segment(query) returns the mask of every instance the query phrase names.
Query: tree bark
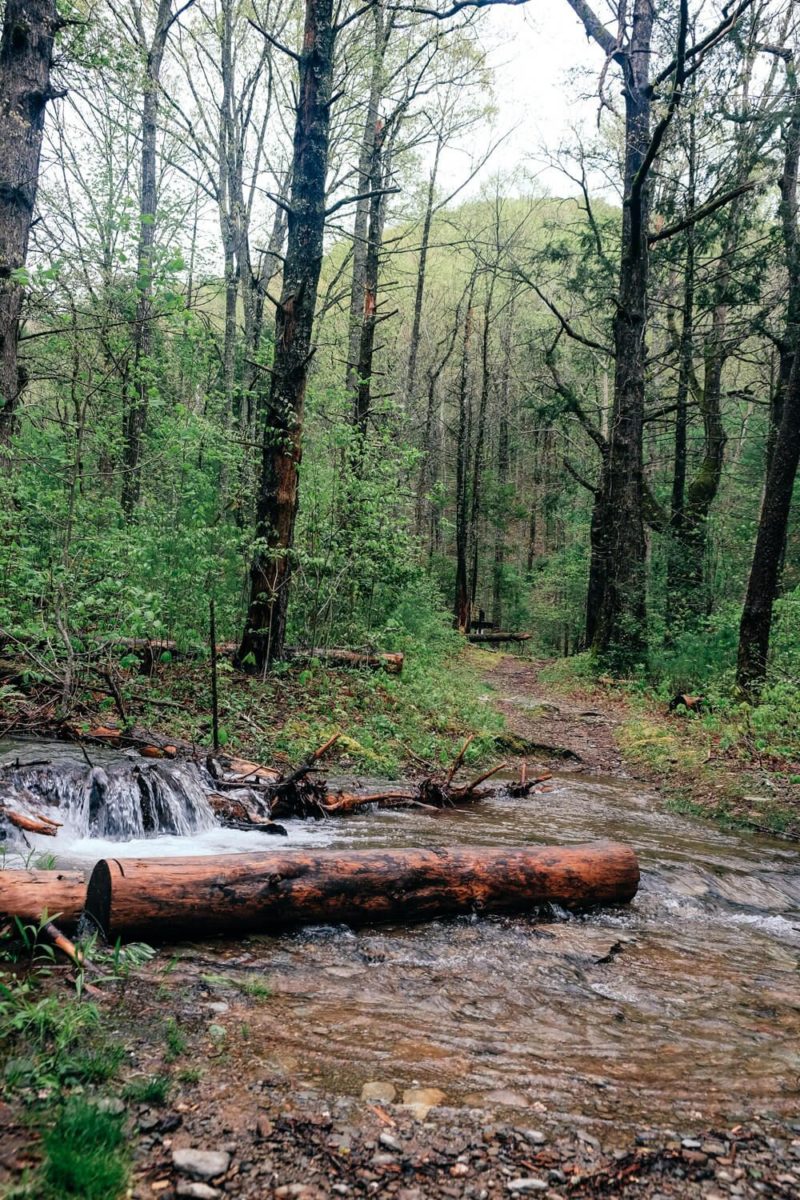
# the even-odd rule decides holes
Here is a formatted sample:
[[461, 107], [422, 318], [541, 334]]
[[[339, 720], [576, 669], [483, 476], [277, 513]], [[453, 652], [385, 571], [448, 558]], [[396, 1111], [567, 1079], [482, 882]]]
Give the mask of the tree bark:
[[101, 860], [92, 872], [87, 892], [86, 909], [108, 939], [135, 936], [149, 939], [252, 929], [278, 929], [298, 924], [325, 922], [369, 923], [388, 920], [409, 922], [469, 911], [492, 912], [527, 911], [550, 902], [571, 910], [630, 902], [638, 889], [639, 871], [635, 853], [624, 844], [602, 842], [570, 847], [486, 848], [463, 847], [433, 850], [301, 851], [194, 858]]
[[647, 237], [650, 191], [645, 160], [651, 143], [651, 102], [648, 79], [654, 11], [652, 0], [635, 0], [630, 45], [623, 64], [625, 116], [624, 195], [619, 286], [614, 327], [615, 381], [608, 454], [603, 465], [601, 510], [606, 526], [601, 548], [604, 585], [594, 628], [593, 649], [612, 665], [624, 668], [643, 660], [647, 651], [646, 610], [646, 550], [642, 506], [643, 484], [643, 456], [648, 270], [648, 248]]
[[458, 411], [459, 415], [456, 454], [456, 568], [454, 606], [454, 620], [456, 628], [463, 633], [468, 633], [470, 624], [470, 607], [468, 565], [469, 535], [469, 467], [471, 456], [471, 404], [469, 358], [473, 319], [472, 294], [474, 276], [467, 299], [458, 387]]
[[257, 506], [256, 546], [250, 573], [250, 603], [239, 656], [239, 663], [262, 670], [281, 656], [284, 647], [296, 517], [298, 504], [304, 403], [319, 279], [322, 264], [335, 34], [332, 0], [307, 0], [293, 151], [291, 202], [288, 217], [288, 240], [281, 295], [276, 317], [275, 350], [266, 405], [261, 474]]
[[387, 30], [382, 1], [373, 5], [374, 38], [372, 52], [372, 64], [366, 114], [359, 157], [357, 194], [363, 197], [356, 204], [353, 232], [353, 265], [351, 283], [346, 389], [352, 400], [353, 411], [357, 421], [362, 330], [368, 308], [367, 289], [368, 258], [370, 249], [373, 199], [366, 195], [380, 185], [375, 183], [376, 165], [379, 169], [383, 127], [378, 114], [384, 86], [384, 62], [392, 20]]
[[438, 136], [427, 192], [426, 206], [421, 238], [411, 333], [410, 337], [406, 387], [407, 402], [409, 406], [413, 404], [416, 388], [417, 367], [422, 321], [428, 255], [434, 208], [437, 175], [444, 138]]
[[14, 431], [20, 398], [26, 383], [26, 374], [17, 357], [24, 290], [22, 273], [26, 263], [38, 183], [40, 159], [46, 104], [54, 95], [50, 81], [55, 35], [61, 25], [55, 0], [6, 0], [0, 47], [0, 443], [7, 442]]
[[780, 418], [768, 467], [751, 570], [740, 624], [736, 683], [746, 693], [756, 696], [766, 677], [773, 609], [783, 557], [795, 480], [800, 460], [800, 281], [800, 230], [798, 226], [798, 171], [800, 164], [800, 96], [794, 56], [788, 51], [785, 58], [791, 109], [785, 132], [784, 166], [780, 182], [781, 203], [780, 209], [788, 282], [786, 325], [782, 341], [780, 372], [778, 387]]
[[83, 911], [86, 894], [86, 882], [82, 871], [42, 870], [23, 870], [5, 869], [0, 872], [0, 917], [18, 917], [24, 922], [38, 923], [45, 913], [50, 920], [56, 920], [65, 929], [75, 928]]
[[513, 334], [513, 306], [505, 329], [503, 369], [500, 393], [500, 409], [498, 421], [497, 472], [499, 508], [495, 518], [495, 543], [493, 568], [492, 621], [496, 628], [501, 627], [507, 525], [506, 508], [506, 492], [510, 464], [508, 411], [510, 391], [511, 357]]
[[485, 433], [490, 387], [490, 367], [489, 356], [491, 311], [496, 277], [496, 268], [492, 274], [485, 303], [481, 350], [481, 387], [475, 433], [470, 508], [470, 523], [469, 538], [471, 545], [471, 558], [469, 588], [470, 611], [474, 610], [477, 595], [480, 555], [480, 544], [479, 529], [481, 513]]
[[168, 33], [173, 21], [172, 0], [159, 0], [152, 39], [148, 45], [140, 8], [134, 9], [140, 50], [144, 55], [144, 75], [140, 135], [141, 139], [139, 225], [137, 256], [137, 301], [133, 332], [134, 355], [132, 387], [124, 415], [123, 476], [121, 502], [126, 519], [130, 520], [139, 502], [141, 486], [143, 440], [147, 422], [150, 389], [152, 385], [153, 270], [158, 197], [157, 126], [160, 102], [160, 74]]
[[378, 119], [374, 127], [372, 166], [368, 185], [373, 194], [370, 198], [366, 254], [357, 359], [356, 378], [353, 400], [353, 424], [356, 432], [357, 446], [352, 468], [360, 475], [372, 404], [372, 380], [376, 330], [378, 322], [378, 291], [381, 251], [386, 208], [386, 195], [380, 194], [385, 178], [383, 155], [384, 127]]

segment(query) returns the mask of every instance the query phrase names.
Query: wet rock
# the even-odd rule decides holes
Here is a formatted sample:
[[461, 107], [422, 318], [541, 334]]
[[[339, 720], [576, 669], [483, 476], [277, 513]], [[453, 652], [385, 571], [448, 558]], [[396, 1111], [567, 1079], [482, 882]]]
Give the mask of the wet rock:
[[391, 1082], [385, 1081], [372, 1081], [364, 1084], [361, 1091], [361, 1099], [367, 1101], [376, 1101], [386, 1103], [392, 1103], [396, 1096], [396, 1088]]
[[177, 1196], [187, 1198], [190, 1200], [217, 1200], [222, 1194], [219, 1189], [198, 1181], [190, 1181], [182, 1180], [177, 1183], [176, 1192]]
[[545, 1181], [541, 1179], [533, 1177], [520, 1177], [510, 1180], [507, 1184], [507, 1190], [513, 1194], [523, 1194], [541, 1192], [549, 1190], [549, 1184]]
[[408, 1105], [415, 1104], [426, 1105], [429, 1107], [440, 1105], [445, 1099], [445, 1093], [437, 1088], [413, 1087], [403, 1091], [403, 1104]]
[[528, 1098], [521, 1093], [508, 1089], [497, 1089], [487, 1093], [484, 1099], [494, 1105], [513, 1107], [528, 1107], [530, 1102]]
[[172, 1156], [174, 1168], [181, 1173], [195, 1176], [201, 1179], [209, 1179], [224, 1174], [228, 1169], [230, 1162], [230, 1154], [225, 1151], [217, 1151], [192, 1148], [174, 1150]]
[[272, 1121], [264, 1114], [259, 1114], [256, 1121], [256, 1136], [260, 1139], [266, 1139], [270, 1137], [273, 1132], [274, 1127]]

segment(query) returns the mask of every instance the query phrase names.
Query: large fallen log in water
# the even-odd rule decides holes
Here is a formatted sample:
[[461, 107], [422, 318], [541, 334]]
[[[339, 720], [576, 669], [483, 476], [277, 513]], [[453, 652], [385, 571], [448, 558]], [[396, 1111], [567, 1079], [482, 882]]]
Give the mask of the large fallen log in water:
[[100, 860], [90, 875], [85, 909], [109, 939], [133, 935], [162, 940], [181, 934], [204, 936], [211, 932], [277, 929], [302, 923], [413, 921], [470, 911], [494, 912], [525, 911], [550, 902], [571, 910], [630, 901], [637, 891], [640, 870], [633, 850], [621, 843], [602, 842], [570, 847], [407, 849], [352, 851], [291, 851], [209, 857]]
[[84, 873], [79, 870], [25, 870], [5, 869], [0, 871], [0, 918], [18, 917], [25, 922], [39, 922], [44, 913], [64, 928], [74, 928], [77, 924], [84, 907], [86, 888]]

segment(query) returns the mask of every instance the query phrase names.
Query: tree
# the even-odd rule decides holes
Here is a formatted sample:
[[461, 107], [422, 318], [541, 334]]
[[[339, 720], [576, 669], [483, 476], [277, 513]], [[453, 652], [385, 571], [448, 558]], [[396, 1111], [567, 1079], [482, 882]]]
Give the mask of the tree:
[[333, 20], [333, 0], [306, 0], [302, 53], [298, 54], [299, 81], [293, 149], [291, 197], [287, 206], [288, 236], [281, 294], [277, 307], [273, 366], [262, 377], [268, 379], [260, 481], [257, 500], [256, 544], [250, 572], [250, 600], [238, 661], [262, 670], [283, 654], [299, 491], [299, 470], [302, 454], [303, 412], [317, 296], [323, 253], [335, 42], [338, 30]]
[[784, 330], [779, 342], [780, 363], [774, 407], [777, 412], [774, 441], [769, 460], [753, 557], [740, 625], [736, 682], [745, 693], [756, 694], [766, 676], [773, 611], [783, 557], [794, 485], [800, 460], [800, 280], [800, 224], [798, 218], [798, 172], [800, 168], [800, 88], [798, 84], [796, 50], [784, 47], [769, 49], [782, 57], [785, 64], [788, 102], [783, 133], [784, 150], [783, 169], [780, 181], [780, 219], [784, 249], [787, 292]]
[[158, 209], [158, 170], [157, 143], [161, 69], [169, 31], [181, 15], [195, 0], [187, 0], [174, 12], [172, 0], [158, 0], [152, 33], [148, 34], [141, 4], [132, 1], [129, 17], [126, 22], [143, 63], [141, 122], [141, 143], [139, 225], [137, 256], [137, 303], [133, 334], [134, 346], [133, 379], [124, 417], [124, 437], [122, 506], [127, 518], [131, 518], [139, 501], [141, 489], [142, 448], [147, 419], [152, 373], [152, 313], [155, 233]]
[[7, 442], [15, 426], [19, 401], [27, 379], [19, 362], [18, 351], [27, 256], [37, 191], [46, 104], [57, 94], [50, 83], [55, 36], [61, 26], [55, 0], [6, 0], [0, 44], [0, 441]]

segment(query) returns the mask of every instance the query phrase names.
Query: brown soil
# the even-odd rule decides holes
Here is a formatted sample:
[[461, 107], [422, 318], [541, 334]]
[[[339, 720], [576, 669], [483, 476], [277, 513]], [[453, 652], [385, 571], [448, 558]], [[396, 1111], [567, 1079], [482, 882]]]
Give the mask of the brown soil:
[[547, 662], [504, 656], [484, 677], [496, 693], [493, 703], [505, 718], [509, 731], [529, 744], [536, 761], [550, 766], [557, 764], [578, 770], [601, 774], [618, 773], [622, 770], [622, 761], [615, 739], [614, 731], [624, 711], [622, 704], [592, 692], [564, 698], [539, 678]]

